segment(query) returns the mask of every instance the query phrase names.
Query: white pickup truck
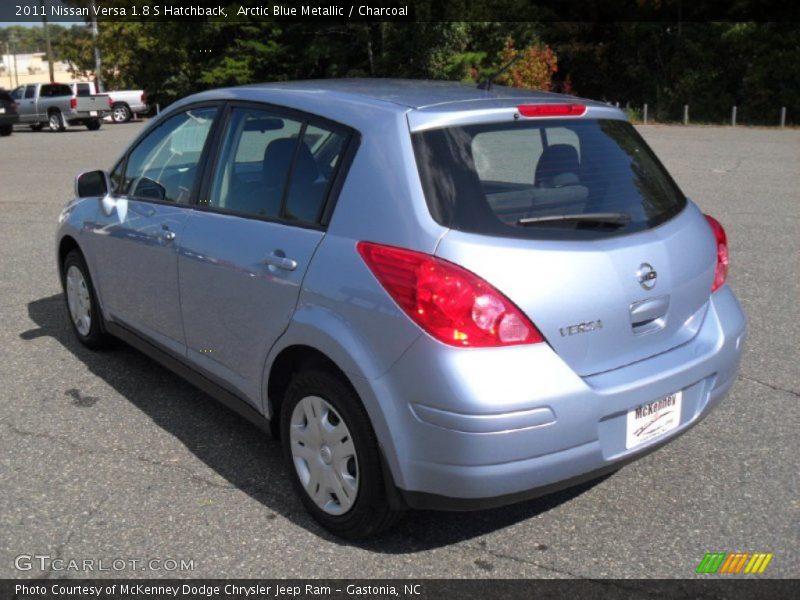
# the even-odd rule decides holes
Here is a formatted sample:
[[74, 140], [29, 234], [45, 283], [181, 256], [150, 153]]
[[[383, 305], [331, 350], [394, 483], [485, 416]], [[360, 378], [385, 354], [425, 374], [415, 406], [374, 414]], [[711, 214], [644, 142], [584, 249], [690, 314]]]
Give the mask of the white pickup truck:
[[[146, 96], [143, 90], [115, 90], [103, 92], [111, 99], [111, 118], [116, 123], [122, 123], [130, 121], [133, 115], [145, 113], [149, 111], [149, 107], [146, 101]], [[86, 96], [95, 95], [96, 91], [94, 82], [78, 82], [70, 84], [74, 94], [79, 97]]]
[[48, 125], [51, 131], [64, 131], [67, 126], [83, 124], [90, 130], [100, 129], [102, 119], [110, 110], [110, 99], [106, 94], [75, 97], [69, 85], [58, 83], [35, 83], [21, 86], [11, 92], [11, 96], [18, 105], [19, 124], [28, 124], [33, 130], [40, 130], [44, 125]]

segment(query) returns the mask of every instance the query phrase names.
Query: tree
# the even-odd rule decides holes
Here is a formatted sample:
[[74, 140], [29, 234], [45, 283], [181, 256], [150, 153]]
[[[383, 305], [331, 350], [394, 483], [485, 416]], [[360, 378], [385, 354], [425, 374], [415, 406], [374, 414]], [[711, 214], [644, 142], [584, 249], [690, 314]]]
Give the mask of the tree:
[[496, 82], [514, 87], [518, 87], [546, 91], [550, 91], [553, 86], [553, 75], [558, 71], [557, 58], [550, 46], [540, 44], [532, 45], [519, 51], [514, 47], [514, 42], [511, 38], [507, 38], [499, 59], [499, 64], [504, 66], [519, 56], [512, 66], [497, 78]]

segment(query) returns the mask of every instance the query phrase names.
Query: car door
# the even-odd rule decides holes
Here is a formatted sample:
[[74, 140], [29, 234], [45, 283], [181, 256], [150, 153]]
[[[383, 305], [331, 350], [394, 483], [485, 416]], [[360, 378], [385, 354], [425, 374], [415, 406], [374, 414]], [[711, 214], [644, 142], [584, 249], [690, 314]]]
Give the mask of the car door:
[[181, 355], [185, 354], [185, 347], [178, 291], [178, 272], [177, 247], [186, 223], [189, 202], [200, 180], [200, 167], [218, 108], [206, 105], [187, 109], [167, 118], [140, 140], [112, 173], [113, 195], [100, 202], [97, 221], [92, 231], [99, 292], [107, 317]]
[[303, 277], [324, 232], [320, 220], [350, 132], [339, 126], [310, 122], [306, 116], [249, 105], [236, 105], [230, 108], [213, 173], [209, 173], [202, 200], [191, 214], [181, 241], [179, 261], [181, 300], [189, 361], [228, 386], [260, 409], [262, 371], [268, 350], [288, 325], [296, 305]]
[[37, 106], [35, 96], [36, 85], [28, 85], [22, 86], [14, 90], [12, 94], [19, 103], [19, 108], [20, 120], [26, 122], [36, 122], [38, 117], [37, 112]]

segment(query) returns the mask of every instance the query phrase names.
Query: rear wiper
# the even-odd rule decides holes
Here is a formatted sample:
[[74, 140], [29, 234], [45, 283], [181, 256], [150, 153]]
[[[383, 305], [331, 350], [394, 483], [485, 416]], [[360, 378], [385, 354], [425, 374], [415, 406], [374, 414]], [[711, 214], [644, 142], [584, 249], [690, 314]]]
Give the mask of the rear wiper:
[[614, 212], [598, 212], [596, 213], [582, 213], [558, 215], [549, 215], [534, 217], [522, 218], [517, 221], [517, 225], [545, 224], [563, 222], [588, 222], [606, 225], [615, 225], [621, 227], [631, 223], [631, 217], [628, 213]]

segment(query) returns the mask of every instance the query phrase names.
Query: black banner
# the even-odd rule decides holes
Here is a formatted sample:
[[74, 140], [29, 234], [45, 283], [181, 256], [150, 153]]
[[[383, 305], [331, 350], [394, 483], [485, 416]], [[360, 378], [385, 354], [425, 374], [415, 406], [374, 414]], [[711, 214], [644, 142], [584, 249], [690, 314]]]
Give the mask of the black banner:
[[107, 580], [100, 579], [20, 580], [0, 580], [0, 598], [19, 600], [47, 599], [52, 600], [162, 600], [185, 599], [228, 600], [238, 599], [253, 600], [355, 600], [361, 598], [383, 600], [485, 600], [496, 598], [507, 600], [548, 600], [596, 598], [622, 600], [646, 598], [737, 599], [781, 600], [800, 598], [800, 580], [776, 580], [732, 577], [689, 580], [374, 580]]
[[246, 22], [256, 20], [285, 21], [395, 21], [418, 22], [453, 21], [494, 21], [507, 22], [530, 21], [548, 22], [563, 21], [579, 22], [650, 21], [689, 22], [723, 21], [800, 22], [800, 4], [776, 0], [707, 0], [703, 2], [688, 2], [684, 0], [514, 0], [282, 0], [277, 1], [261, 0], [218, 1], [200, 0], [4, 0], [0, 5], [0, 22], [40, 22], [44, 18], [51, 22], [60, 23], [87, 21], [195, 21]]

